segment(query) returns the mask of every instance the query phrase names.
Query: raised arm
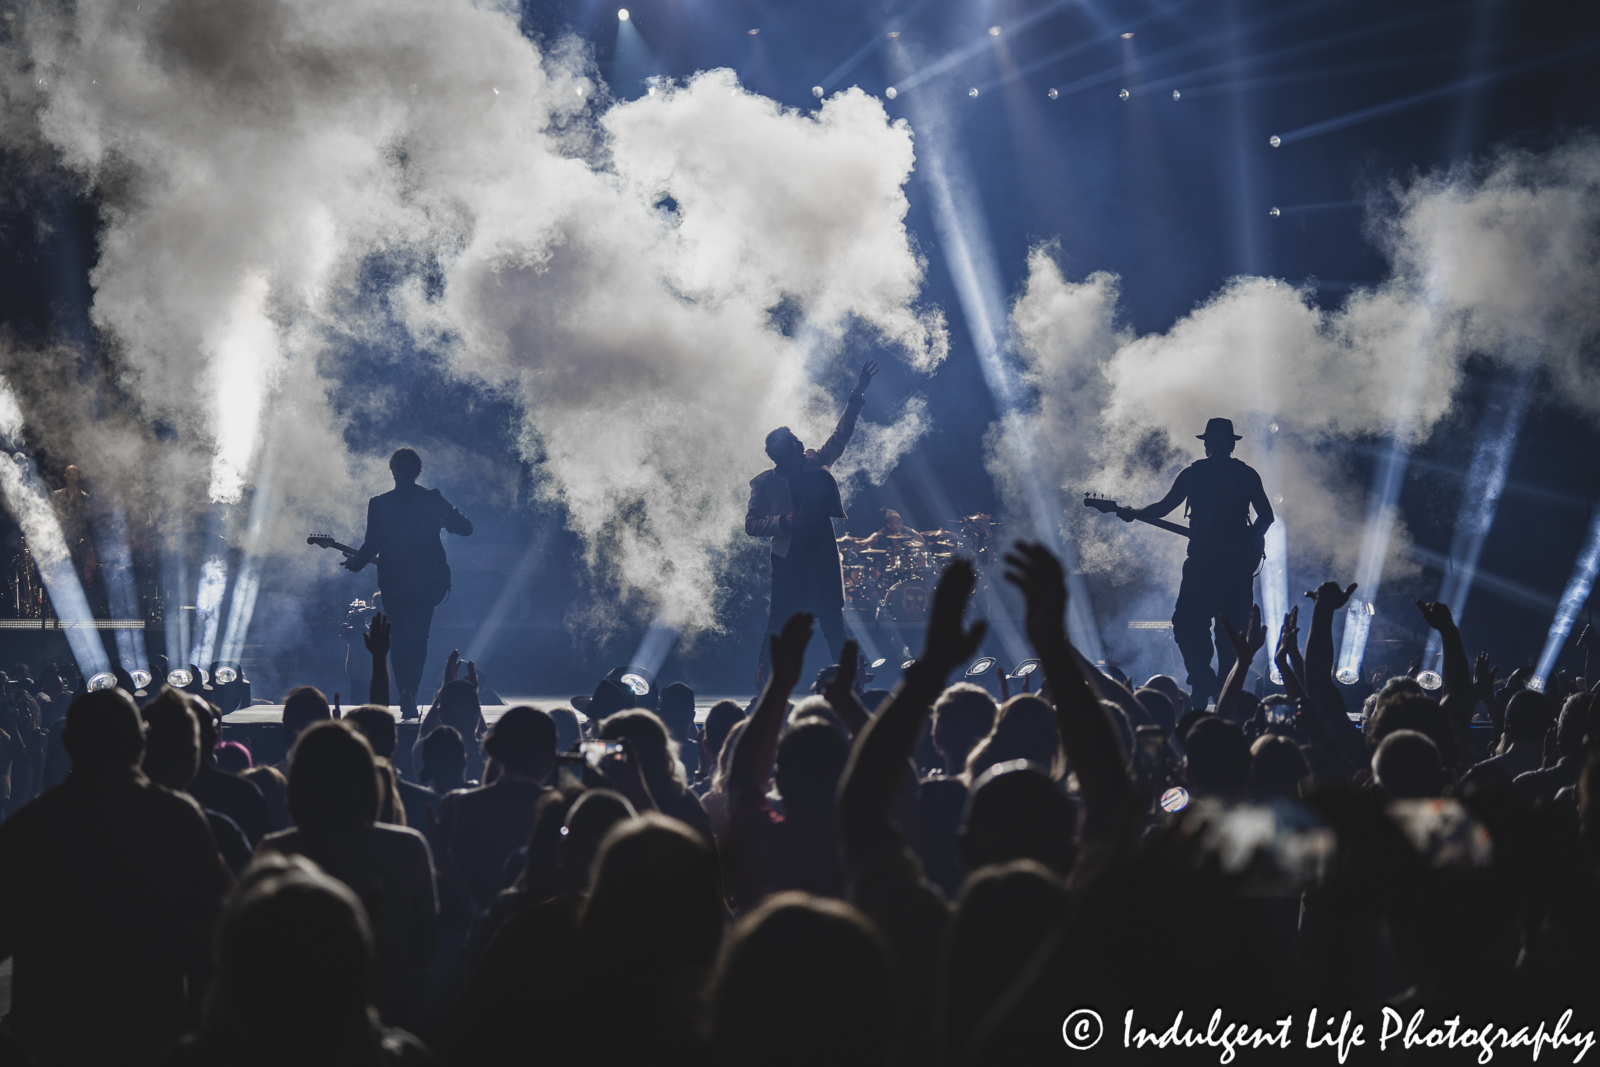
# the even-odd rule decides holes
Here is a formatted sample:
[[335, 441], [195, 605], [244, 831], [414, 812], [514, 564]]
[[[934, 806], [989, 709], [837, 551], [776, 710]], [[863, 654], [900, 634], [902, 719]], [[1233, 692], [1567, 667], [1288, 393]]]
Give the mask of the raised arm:
[[1266, 632], [1261, 620], [1260, 606], [1252, 604], [1246, 631], [1242, 636], [1234, 629], [1229, 619], [1220, 619], [1226, 635], [1236, 654], [1236, 661], [1229, 673], [1218, 699], [1217, 714], [1224, 719], [1234, 721], [1234, 714], [1252, 663], [1256, 654], [1265, 644]]
[[861, 369], [856, 387], [847, 402], [846, 408], [833, 433], [817, 453], [818, 462], [823, 466], [831, 466], [841, 456], [851, 437], [857, 420], [864, 404], [865, 393], [872, 379], [878, 372], [876, 361], [868, 360]]
[[947, 568], [936, 592], [923, 654], [905, 673], [895, 691], [857, 737], [840, 784], [839, 801], [840, 821], [847, 859], [854, 867], [873, 847], [899, 835], [889, 813], [923, 721], [951, 670], [975, 653], [987, 629], [981, 620], [968, 629], [962, 626], [963, 611], [976, 580], [971, 562], [958, 559]]
[[1116, 813], [1130, 795], [1131, 787], [1119, 736], [1072, 654], [1064, 622], [1067, 594], [1060, 562], [1042, 545], [1020, 541], [1006, 557], [1006, 580], [1021, 589], [1026, 599], [1026, 631], [1041, 661], [1055, 707], [1058, 730], [1069, 761], [1077, 777], [1085, 803], [1085, 837], [1102, 837], [1114, 824]]
[[1186, 467], [1177, 477], [1168, 493], [1160, 500], [1143, 508], [1123, 508], [1116, 512], [1125, 522], [1130, 522], [1137, 518], [1160, 518], [1169, 513], [1187, 498], [1189, 473]]
[[363, 634], [363, 641], [372, 658], [372, 673], [369, 685], [368, 702], [379, 707], [387, 708], [390, 703], [390, 683], [387, 659], [391, 642], [391, 627], [386, 615], [377, 612], [372, 620], [369, 632]]
[[1354, 764], [1360, 767], [1366, 760], [1363, 739], [1347, 717], [1343, 698], [1332, 675], [1334, 664], [1332, 628], [1334, 614], [1347, 603], [1357, 587], [1356, 582], [1343, 589], [1335, 582], [1329, 580], [1305, 595], [1315, 601], [1307, 638], [1303, 682], [1328, 735]]
[[1475, 758], [1470, 736], [1470, 721], [1478, 700], [1472, 679], [1472, 669], [1463, 643], [1448, 604], [1424, 601], [1415, 601], [1427, 624], [1440, 633], [1442, 646], [1442, 692], [1441, 706], [1446, 712], [1458, 745], [1460, 759], [1467, 762], [1459, 769], [1464, 770]]
[[813, 632], [813, 615], [801, 612], [793, 615], [784, 625], [781, 634], [770, 636], [773, 667], [772, 675], [733, 752], [729, 772], [728, 792], [733, 804], [759, 804], [772, 773], [778, 742], [790, 696], [800, 677], [806, 648]]
[[853, 739], [858, 736], [870, 717], [855, 694], [855, 682], [862, 663], [856, 640], [847, 640], [843, 645], [837, 672], [824, 688], [823, 694], [829, 705]]

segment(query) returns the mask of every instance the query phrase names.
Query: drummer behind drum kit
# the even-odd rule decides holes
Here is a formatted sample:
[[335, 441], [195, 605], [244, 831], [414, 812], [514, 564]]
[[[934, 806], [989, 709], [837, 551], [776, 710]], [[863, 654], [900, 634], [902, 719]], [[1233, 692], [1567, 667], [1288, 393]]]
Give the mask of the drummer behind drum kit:
[[880, 533], [868, 538], [841, 537], [837, 539], [842, 561], [847, 606], [862, 612], [881, 626], [925, 622], [931, 609], [936, 583], [950, 561], [959, 556], [973, 560], [980, 568], [995, 561], [999, 523], [982, 514], [960, 519], [951, 528], [896, 534]]

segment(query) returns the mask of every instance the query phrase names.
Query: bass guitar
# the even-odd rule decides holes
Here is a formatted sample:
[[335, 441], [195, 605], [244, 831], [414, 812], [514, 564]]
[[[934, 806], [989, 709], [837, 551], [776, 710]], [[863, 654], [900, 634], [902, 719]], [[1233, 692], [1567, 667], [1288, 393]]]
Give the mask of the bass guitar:
[[339, 551], [347, 558], [356, 555], [358, 550], [334, 540], [331, 535], [322, 535], [312, 535], [307, 538], [307, 544], [326, 549], [335, 549]]
[[[1230, 550], [1229, 555], [1235, 559], [1239, 568], [1254, 575], [1264, 558], [1264, 535], [1249, 527], [1237, 543], [1237, 547]], [[1089, 493], [1084, 493], [1084, 505], [1104, 513], [1121, 515], [1134, 509], [1119, 504], [1113, 500]], [[1163, 519], [1146, 517], [1134, 514], [1134, 519], [1187, 538], [1191, 536], [1190, 528]]]

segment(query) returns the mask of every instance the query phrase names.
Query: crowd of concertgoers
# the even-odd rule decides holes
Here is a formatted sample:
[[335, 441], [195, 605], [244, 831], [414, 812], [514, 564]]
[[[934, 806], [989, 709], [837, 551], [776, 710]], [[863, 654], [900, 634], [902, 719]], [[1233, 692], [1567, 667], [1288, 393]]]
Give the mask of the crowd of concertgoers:
[[1592, 634], [1581, 635], [1585, 672], [1537, 691], [1467, 652], [1446, 606], [1417, 604], [1444, 647], [1443, 686], [1430, 693], [1409, 675], [1386, 679], [1357, 707], [1333, 678], [1333, 618], [1354, 590], [1326, 582], [1311, 597], [1304, 649], [1293, 610], [1271, 655], [1286, 691], [1261, 698], [1244, 684], [1266, 634], [1258, 612], [1227, 633], [1239, 657], [1214, 707], [1194, 707], [1170, 677], [1139, 685], [1091, 665], [1067, 640], [1062, 569], [1043, 547], [1021, 544], [1007, 560], [1044, 682], [999, 704], [983, 687], [946, 681], [978, 651], [985, 627], [963, 622], [975, 573], [957, 561], [939, 582], [923, 651], [892, 693], [863, 689], [854, 646], [804, 694], [797, 692], [813, 619], [798, 613], [771, 640], [772, 677], [751, 707], [721, 701], [697, 727], [693, 692], [678, 684], [644, 697], [605, 681], [585, 709], [514, 707], [486, 727], [471, 664], [464, 679], [454, 656], [401, 775], [388, 692], [388, 623], [374, 619], [372, 703], [337, 715], [317, 689], [295, 688], [284, 702], [285, 761], [257, 766], [200, 696], [166, 687], [139, 704], [123, 689], [75, 693], [62, 681], [10, 680], [0, 723], [0, 957], [13, 960], [12, 1007], [0, 1030], [0, 1064], [578, 1064], [841, 1065], [1019, 1063], [1063, 1056], [1062, 1019], [1077, 1006], [1096, 1005], [1115, 1031], [1128, 1006], [1162, 1022], [1178, 1009], [1265, 1024], [1289, 1011], [1393, 1004], [1483, 1020], [1543, 1019], [1593, 999], [1600, 948], [1600, 728], [1590, 728], [1598, 673]]

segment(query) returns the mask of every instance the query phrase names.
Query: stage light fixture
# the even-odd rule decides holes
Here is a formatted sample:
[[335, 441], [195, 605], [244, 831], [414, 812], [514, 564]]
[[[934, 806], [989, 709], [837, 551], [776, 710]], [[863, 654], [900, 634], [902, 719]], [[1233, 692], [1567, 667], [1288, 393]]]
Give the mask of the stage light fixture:
[[629, 11], [625, 7], [617, 10], [617, 17], [619, 21], [629, 21], [630, 17]]
[[238, 672], [233, 668], [229, 666], [219, 666], [216, 671], [214, 676], [217, 683], [221, 685], [226, 685], [232, 683], [238, 679]]
[[895, 100], [898, 94], [895, 87], [891, 86], [885, 90], [885, 96], [890, 100]]
[[821, 99], [824, 94], [824, 90], [822, 86], [818, 85], [812, 87], [812, 95], [816, 98]]
[[116, 676], [110, 672], [101, 672], [92, 676], [87, 683], [87, 689], [91, 692], [109, 690], [115, 688], [117, 684]]
[[1180, 92], [1175, 89], [1172, 93], [1172, 99], [1176, 101], [1180, 100]]
[[1416, 681], [1424, 690], [1433, 691], [1442, 687], [1442, 677], [1439, 673], [1429, 670], [1423, 670], [1416, 675]]
[[1036, 659], [1028, 659], [1020, 662], [1014, 667], [1012, 673], [1008, 676], [1013, 679], [1021, 679], [1030, 675], [1040, 667], [1040, 661]]
[[1127, 101], [1130, 96], [1129, 89], [1124, 88], [1119, 91], [1118, 96], [1120, 100]]
[[1280, 426], [1275, 422], [1270, 423], [1268, 428], [1271, 433], [1275, 434], [1279, 432]]
[[1278, 207], [1274, 206], [1269, 209], [1269, 216], [1273, 218], [1278, 218], [1282, 214]]
[[138, 669], [130, 672], [130, 677], [137, 690], [145, 690], [150, 684], [152, 680], [152, 676], [150, 672], [146, 670]]
[[620, 681], [624, 685], [637, 696], [644, 696], [650, 691], [650, 682], [637, 673], [628, 672], [622, 675]]
[[1059, 91], [1055, 88], [1048, 89], [1047, 96], [1049, 100], [1056, 100], [1059, 96]]
[[1535, 676], [1527, 679], [1524, 687], [1534, 692], [1542, 693], [1545, 689], [1545, 679]]
[[1127, 40], [1131, 39], [1135, 36], [1133, 32], [1129, 31], [1121, 34], [1122, 39]]
[[180, 667], [170, 670], [166, 680], [168, 684], [180, 689], [185, 688], [192, 684], [194, 680], [194, 676], [188, 669]]
[[989, 672], [995, 667], [997, 661], [994, 657], [984, 656], [973, 662], [965, 671], [965, 676], [969, 678], [979, 677]]
[[990, 27], [987, 32], [991, 37], [998, 37], [1001, 33], [1001, 28], [997, 25]]
[[979, 94], [979, 90], [975, 87], [970, 88], [967, 95], [972, 98], [976, 98]]
[[901, 670], [908, 670], [913, 667], [916, 661], [913, 659], [908, 659], [901, 663]]
[[1347, 685], [1354, 685], [1359, 679], [1359, 674], [1355, 669], [1347, 667], [1339, 670], [1336, 674], [1336, 679], [1341, 683]]
[[752, 28], [747, 31], [748, 36], [756, 36], [761, 32], [759, 28]]
[[1269, 145], [1275, 148], [1280, 147], [1282, 143], [1281, 138], [1277, 135], [1273, 135], [1269, 137]]
[[1174, 813], [1182, 810], [1187, 807], [1190, 797], [1189, 793], [1184, 787], [1174, 786], [1162, 793], [1160, 800], [1160, 804], [1164, 812]]
[[897, 39], [900, 35], [900, 31], [890, 31], [887, 35], [889, 39]]

